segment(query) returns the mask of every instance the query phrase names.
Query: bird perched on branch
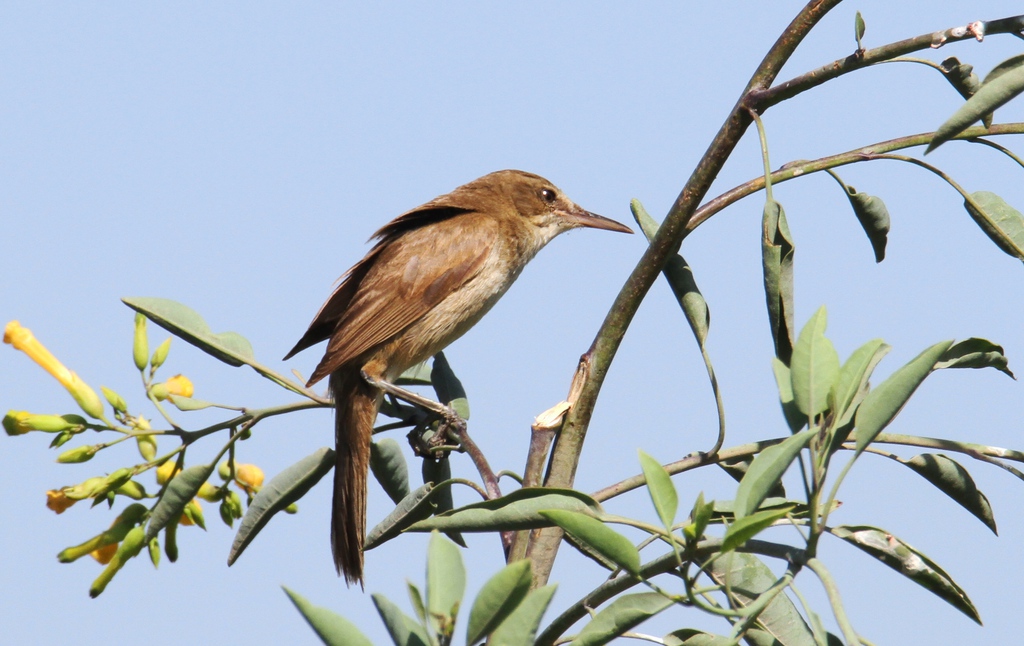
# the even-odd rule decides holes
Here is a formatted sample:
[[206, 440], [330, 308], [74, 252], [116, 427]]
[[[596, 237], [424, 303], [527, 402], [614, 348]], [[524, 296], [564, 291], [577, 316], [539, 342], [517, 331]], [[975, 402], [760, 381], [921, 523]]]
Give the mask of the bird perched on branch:
[[545, 178], [513, 169], [490, 173], [395, 218], [375, 233], [376, 244], [367, 255], [348, 271], [302, 337], [284, 359], [323, 340], [329, 340], [324, 356], [308, 381], [307, 387], [327, 376], [335, 408], [336, 464], [334, 475], [332, 546], [335, 565], [348, 584], [362, 582], [366, 492], [372, 428], [385, 390], [407, 369], [433, 356], [472, 327], [510, 287], [528, 262], [554, 237], [573, 228], [586, 227], [633, 233], [627, 226], [581, 209]]

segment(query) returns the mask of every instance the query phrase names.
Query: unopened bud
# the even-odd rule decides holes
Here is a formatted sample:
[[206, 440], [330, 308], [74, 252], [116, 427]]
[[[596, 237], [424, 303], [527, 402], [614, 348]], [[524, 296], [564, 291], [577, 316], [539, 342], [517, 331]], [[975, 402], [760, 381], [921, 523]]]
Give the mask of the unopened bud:
[[146, 492], [144, 487], [139, 483], [133, 480], [129, 480], [116, 489], [117, 494], [126, 496], [134, 500], [140, 500], [146, 497]]
[[157, 445], [155, 437], [151, 435], [140, 435], [136, 437], [138, 450], [142, 458], [148, 462], [152, 461], [156, 457], [157, 449]]
[[104, 386], [101, 386], [101, 390], [108, 403], [110, 404], [115, 411], [123, 414], [127, 412], [127, 405], [123, 398], [116, 392]]
[[292, 514], [296, 514], [299, 509], [297, 503], [292, 503], [284, 509], [284, 513]]
[[105, 483], [108, 488], [116, 489], [129, 481], [132, 475], [131, 469], [125, 468], [120, 468], [108, 475], [105, 480]]
[[89, 445], [74, 448], [64, 452], [57, 457], [57, 463], [81, 463], [91, 460], [98, 450], [97, 445]]
[[200, 488], [196, 495], [200, 498], [209, 502], [215, 502], [219, 500], [223, 497], [222, 489], [213, 485], [208, 482], [204, 482]]
[[226, 460], [221, 462], [218, 466], [218, 475], [225, 481], [231, 480], [232, 475], [231, 463]]
[[155, 537], [149, 542], [148, 547], [149, 555], [154, 568], [158, 568], [160, 559], [160, 547], [158, 538]]
[[164, 363], [168, 355], [171, 342], [171, 337], [168, 337], [165, 341], [161, 343], [153, 353], [150, 363], [151, 369], [155, 371], [157, 369]]
[[205, 531], [205, 521], [201, 506], [197, 500], [193, 499], [188, 502], [185, 507], [181, 519], [181, 524], [186, 526], [191, 525], [196, 525]]
[[2, 422], [5, 432], [10, 436], [25, 434], [34, 430], [27, 420], [33, 415], [25, 411], [18, 411], [10, 410], [4, 417]]
[[138, 370], [143, 371], [147, 366], [149, 355], [148, 347], [147, 320], [145, 316], [140, 313], [136, 313], [134, 321], [133, 359]]
[[61, 490], [69, 499], [76, 500], [81, 500], [93, 497], [107, 488], [106, 477], [93, 477], [77, 485], [70, 487], [65, 487]]

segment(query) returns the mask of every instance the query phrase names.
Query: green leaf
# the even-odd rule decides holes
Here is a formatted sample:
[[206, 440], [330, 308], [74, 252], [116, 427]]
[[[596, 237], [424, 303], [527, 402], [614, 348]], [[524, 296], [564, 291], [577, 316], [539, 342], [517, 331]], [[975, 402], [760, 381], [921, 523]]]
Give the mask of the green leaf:
[[814, 427], [800, 432], [775, 445], [768, 447], [755, 458], [748, 469], [737, 490], [736, 501], [736, 518], [740, 519], [754, 513], [800, 452], [820, 429]]
[[958, 92], [965, 100], [971, 98], [981, 85], [981, 82], [976, 74], [973, 73], [973, 66], [967, 64], [963, 64], [955, 57], [949, 57], [941, 62], [940, 65], [943, 74], [947, 80]]
[[807, 424], [807, 417], [797, 408], [794, 398], [791, 371], [789, 367], [776, 357], [772, 357], [772, 363], [773, 373], [778, 387], [783, 414], [792, 433], [797, 432]]
[[811, 318], [801, 331], [793, 350], [790, 366], [794, 400], [799, 410], [809, 418], [815, 418], [829, 408], [829, 395], [835, 386], [839, 373], [839, 358], [834, 346], [824, 335], [827, 323], [826, 309], [823, 305]]
[[442, 486], [435, 487], [432, 483], [428, 483], [411, 492], [397, 504], [395, 508], [379, 523], [367, 533], [364, 544], [364, 551], [371, 550], [398, 535], [418, 521], [428, 518], [433, 514], [435, 507], [434, 501], [439, 494], [437, 489], [450, 487], [450, 483], [442, 483]]
[[895, 372], [865, 396], [856, 413], [856, 458], [896, 416], [943, 355], [952, 346], [952, 341], [943, 341], [930, 347]]
[[673, 601], [655, 592], [621, 595], [595, 616], [573, 640], [572, 646], [599, 646], [607, 643], [638, 625], [649, 618], [672, 606]]
[[370, 596], [395, 646], [429, 646], [430, 642], [426, 632], [421, 625], [401, 611], [399, 607], [388, 599], [384, 595], [375, 593]]
[[630, 540], [593, 516], [577, 512], [558, 510], [545, 510], [539, 512], [577, 540], [587, 545], [631, 574], [638, 575], [640, 564], [639, 552]]
[[256, 495], [248, 507], [237, 532], [229, 553], [228, 562], [229, 567], [235, 562], [248, 545], [275, 514], [302, 498], [335, 464], [335, 454], [332, 449], [324, 447], [286, 468], [269, 481]]
[[532, 582], [531, 561], [524, 559], [510, 564], [501, 570], [487, 581], [474, 600], [469, 617], [466, 642], [468, 646], [483, 640], [488, 635], [512, 613], [527, 596]]
[[454, 530], [469, 532], [516, 531], [552, 526], [552, 522], [538, 512], [542, 510], [564, 510], [599, 515], [603, 513], [599, 504], [586, 494], [568, 489], [533, 487], [520, 489], [500, 498], [463, 506], [448, 513], [423, 520], [410, 527], [409, 531]]
[[[751, 464], [756, 456], [744, 456], [726, 460], [721, 460], [717, 465], [738, 483], [742, 481], [748, 471]], [[781, 481], [770, 488], [767, 494], [767, 498], [775, 498], [784, 499], [786, 495], [785, 489]], [[715, 501], [715, 505], [726, 504], [723, 502]]]
[[857, 192], [852, 187], [846, 186], [847, 195], [856, 216], [867, 236], [872, 246], [876, 262], [879, 263], [884, 259], [888, 233], [891, 227], [891, 219], [888, 211], [883, 201], [878, 197], [861, 192]]
[[792, 508], [787, 507], [782, 509], [765, 510], [739, 518], [727, 528], [723, 540], [721, 551], [726, 552], [736, 549], [765, 529], [788, 514]]
[[853, 352], [840, 369], [836, 390], [834, 414], [839, 420], [835, 427], [843, 426], [854, 414], [857, 407], [868, 391], [869, 381], [874, 369], [883, 357], [891, 350], [891, 346], [887, 345], [880, 338], [869, 341]]
[[423, 595], [415, 584], [408, 580], [406, 581], [409, 597], [418, 618], [422, 625], [426, 625], [426, 608]]
[[920, 454], [908, 460], [899, 460], [904, 464], [922, 476], [979, 519], [997, 535], [997, 529], [992, 510], [986, 496], [980, 491], [967, 470], [958, 463], [945, 455], [937, 454]]
[[321, 640], [329, 646], [373, 646], [372, 642], [355, 627], [351, 622], [330, 610], [323, 607], [313, 605], [300, 595], [282, 586], [282, 588]]
[[776, 356], [784, 363], [789, 365], [793, 347], [793, 336], [794, 329], [793, 314], [794, 304], [793, 269], [794, 247], [783, 208], [775, 200], [768, 200], [764, 206], [762, 226], [762, 257], [765, 295]]
[[410, 368], [404, 372], [399, 377], [395, 382], [395, 385], [403, 386], [410, 385], [431, 385], [431, 373], [432, 369], [429, 363], [425, 361]]
[[161, 530], [171, 522], [178, 522], [187, 504], [194, 499], [199, 490], [213, 472], [214, 465], [198, 465], [184, 469], [175, 475], [169, 483], [162, 497], [153, 509], [150, 517], [145, 536], [146, 543], [154, 539]]
[[[725, 636], [717, 635], [694, 629], [686, 628], [677, 630], [665, 636], [663, 640], [666, 646], [731, 646], [737, 642]], [[743, 640], [750, 644], [749, 636], [751, 631], [747, 631]]]
[[519, 605], [492, 633], [490, 643], [496, 646], [533, 646], [538, 627], [556, 589], [556, 585], [550, 585], [531, 591]]
[[863, 50], [863, 47], [861, 41], [866, 31], [866, 25], [860, 12], [857, 10], [855, 18], [855, 37], [858, 51]]
[[438, 352], [434, 357], [431, 375], [431, 381], [440, 402], [449, 406], [464, 420], [469, 420], [470, 412], [467, 396], [461, 382], [454, 373], [442, 352]]
[[703, 492], [701, 492], [696, 499], [689, 516], [691, 522], [685, 526], [683, 530], [688, 541], [698, 541], [703, 535], [711, 519], [714, 508], [714, 501], [705, 502]]
[[[421, 462], [421, 474], [424, 483], [435, 483], [435, 490], [432, 498], [434, 514], [442, 514], [451, 511], [454, 507], [452, 486], [441, 487], [437, 484], [451, 480], [451, 466], [449, 457], [446, 453], [440, 459], [424, 458]], [[446, 534], [449, 538], [462, 547], [467, 547], [463, 537], [453, 530], [446, 530]]]
[[[734, 551], [716, 558], [707, 568], [708, 574], [719, 585], [728, 585], [732, 596], [740, 607], [748, 606], [761, 594], [776, 584], [778, 577], [766, 564], [753, 554]], [[790, 598], [785, 594], [778, 594], [766, 607], [758, 617], [758, 623], [779, 641], [775, 644], [789, 646], [815, 646], [815, 641], [812, 632]]]
[[[709, 309], [694, 279], [692, 270], [684, 258], [678, 254], [673, 254], [666, 263], [662, 271], [685, 316], [698, 343], [702, 348], [709, 332], [710, 319]], [[634, 218], [650, 243], [653, 240], [660, 225], [648, 214], [639, 200], [633, 199], [630, 205]]]
[[428, 619], [438, 634], [450, 635], [465, 591], [466, 575], [459, 547], [436, 532], [431, 535], [428, 548], [426, 596], [426, 607]]
[[948, 602], [980, 625], [980, 616], [965, 592], [956, 584], [946, 572], [925, 555], [895, 536], [881, 529], [868, 526], [840, 526], [830, 529], [831, 533], [864, 551]]
[[652, 502], [665, 528], [670, 531], [674, 521], [678, 506], [678, 499], [676, 490], [668, 473], [658, 461], [643, 451], [639, 451], [639, 458]]
[[990, 74], [975, 93], [945, 122], [938, 128], [926, 150], [926, 154], [957, 135], [984, 116], [991, 113], [1024, 91], [1024, 58], [1017, 57], [1002, 64], [1000, 73], [994, 77]]
[[964, 200], [966, 210], [983, 231], [1002, 251], [1015, 258], [1024, 260], [1024, 216], [996, 194], [985, 191], [977, 191]]
[[409, 494], [410, 488], [407, 465], [400, 446], [396, 440], [389, 438], [385, 438], [371, 444], [370, 468], [374, 476], [391, 499], [397, 504]]
[[182, 411], [190, 411], [199, 410], [215, 406], [217, 404], [201, 400], [176, 395], [167, 399], [177, 408]]
[[168, 299], [141, 297], [122, 298], [124, 303], [167, 330], [225, 363], [236, 367], [252, 363], [255, 359], [250, 342], [242, 336], [234, 332], [214, 333], [202, 317], [189, 307]]
[[994, 368], [1015, 379], [1013, 374], [1008, 367], [1008, 359], [1003, 353], [1003, 347], [982, 338], [970, 338], [963, 341], [956, 343], [945, 352], [937, 363], [934, 369], [959, 368]]

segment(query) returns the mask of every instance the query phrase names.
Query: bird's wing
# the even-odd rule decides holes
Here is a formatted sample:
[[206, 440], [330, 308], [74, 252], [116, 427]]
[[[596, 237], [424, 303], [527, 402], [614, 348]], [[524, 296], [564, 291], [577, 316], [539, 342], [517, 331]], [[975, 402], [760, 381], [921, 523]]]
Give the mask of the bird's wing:
[[[336, 318], [325, 355], [310, 379], [310, 385], [377, 345], [386, 342], [415, 322], [477, 274], [490, 254], [497, 236], [497, 226], [493, 220], [472, 212], [448, 219], [442, 238], [429, 227], [417, 228], [384, 240], [365, 259], [355, 266], [321, 311]], [[332, 305], [336, 295], [341, 306]]]

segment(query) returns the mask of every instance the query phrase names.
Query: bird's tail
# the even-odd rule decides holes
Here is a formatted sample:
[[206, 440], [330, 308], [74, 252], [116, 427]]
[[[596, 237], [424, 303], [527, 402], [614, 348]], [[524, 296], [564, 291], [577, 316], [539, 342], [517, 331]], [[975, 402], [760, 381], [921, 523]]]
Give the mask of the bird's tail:
[[372, 430], [379, 406], [380, 394], [362, 379], [359, 370], [338, 370], [330, 375], [329, 385], [335, 408], [336, 460], [334, 479], [331, 543], [334, 560], [339, 574], [344, 576], [348, 585], [357, 582], [362, 586], [363, 574], [363, 551], [366, 517], [367, 482]]

